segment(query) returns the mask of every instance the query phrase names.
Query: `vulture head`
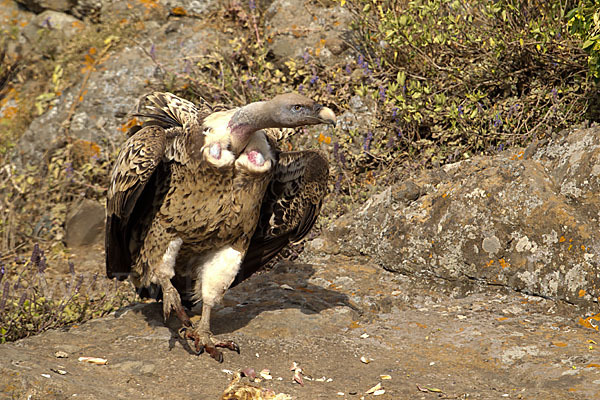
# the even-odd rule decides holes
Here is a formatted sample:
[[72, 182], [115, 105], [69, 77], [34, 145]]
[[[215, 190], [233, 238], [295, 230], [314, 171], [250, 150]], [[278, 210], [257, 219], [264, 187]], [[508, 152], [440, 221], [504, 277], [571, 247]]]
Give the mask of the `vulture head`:
[[336, 117], [332, 110], [306, 97], [296, 93], [286, 93], [278, 96], [267, 102], [273, 122], [278, 125], [277, 128], [293, 128], [306, 125], [327, 124], [336, 125]]
[[276, 96], [271, 100], [252, 103], [240, 108], [232, 117], [229, 123], [229, 127], [232, 133], [241, 137], [248, 136], [253, 132], [261, 129], [270, 128], [293, 128], [307, 125], [330, 124], [335, 126], [336, 122], [336, 116], [332, 110], [302, 95], [295, 93], [289, 93]]

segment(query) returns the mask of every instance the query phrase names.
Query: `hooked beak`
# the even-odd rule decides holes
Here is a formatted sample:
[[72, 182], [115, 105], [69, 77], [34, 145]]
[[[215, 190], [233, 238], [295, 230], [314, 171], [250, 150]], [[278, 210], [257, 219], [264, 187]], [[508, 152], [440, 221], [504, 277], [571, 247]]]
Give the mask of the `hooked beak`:
[[334, 113], [331, 109], [327, 107], [323, 107], [320, 111], [318, 115], [318, 118], [324, 123], [330, 124], [334, 126], [335, 128], [336, 122], [336, 117]]

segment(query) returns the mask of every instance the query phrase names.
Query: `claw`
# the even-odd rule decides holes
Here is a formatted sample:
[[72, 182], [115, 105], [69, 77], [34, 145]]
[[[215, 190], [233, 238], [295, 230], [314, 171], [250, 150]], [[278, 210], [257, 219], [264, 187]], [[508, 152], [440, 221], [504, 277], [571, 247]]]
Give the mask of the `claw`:
[[216, 342], [215, 347], [217, 347], [226, 348], [232, 351], [234, 351], [240, 354], [240, 349], [238, 345], [235, 342], [231, 341], [225, 341], [217, 343]]
[[235, 351], [240, 355], [240, 348], [235, 342], [229, 341], [215, 342], [210, 334], [204, 335], [206, 336], [201, 335], [193, 329], [183, 326], [185, 327], [180, 328], [179, 332], [185, 339], [189, 339], [193, 341], [195, 349], [198, 355], [202, 354], [205, 351], [214, 359], [220, 363], [223, 363], [223, 353], [217, 348], [226, 348], [230, 350]]
[[209, 355], [218, 362], [221, 363], [223, 362], [223, 355], [221, 351], [220, 351], [215, 347], [205, 345], [204, 348]]

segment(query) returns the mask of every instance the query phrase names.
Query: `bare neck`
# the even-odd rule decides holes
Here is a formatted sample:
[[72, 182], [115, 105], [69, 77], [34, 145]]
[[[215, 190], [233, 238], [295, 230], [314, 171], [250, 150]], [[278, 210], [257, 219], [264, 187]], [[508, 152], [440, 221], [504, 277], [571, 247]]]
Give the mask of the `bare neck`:
[[238, 109], [230, 120], [228, 126], [232, 134], [237, 137], [239, 141], [244, 141], [248, 140], [252, 133], [258, 130], [273, 127], [277, 127], [273, 120], [272, 120], [269, 102], [263, 101], [251, 103]]

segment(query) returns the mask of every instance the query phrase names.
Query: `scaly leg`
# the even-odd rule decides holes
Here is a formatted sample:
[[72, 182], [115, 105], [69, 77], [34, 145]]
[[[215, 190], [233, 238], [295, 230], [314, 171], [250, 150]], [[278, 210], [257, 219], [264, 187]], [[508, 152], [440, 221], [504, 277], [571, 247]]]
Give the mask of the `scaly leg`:
[[172, 284], [169, 278], [166, 277], [162, 277], [158, 280], [162, 290], [163, 314], [165, 323], [167, 321], [170, 315], [171, 311], [175, 311], [175, 314], [185, 327], [192, 327], [192, 323], [183, 306], [182, 305], [180, 296], [176, 289]]
[[239, 346], [234, 342], [229, 340], [222, 341], [216, 340], [210, 330], [210, 316], [212, 307], [206, 304], [203, 304], [202, 311], [202, 316], [198, 325], [192, 329], [185, 329], [185, 337], [193, 340], [196, 350], [200, 355], [204, 350], [213, 358], [219, 362], [223, 362], [223, 357], [222, 352], [217, 348], [226, 348], [230, 350], [235, 351], [239, 354], [240, 352]]

